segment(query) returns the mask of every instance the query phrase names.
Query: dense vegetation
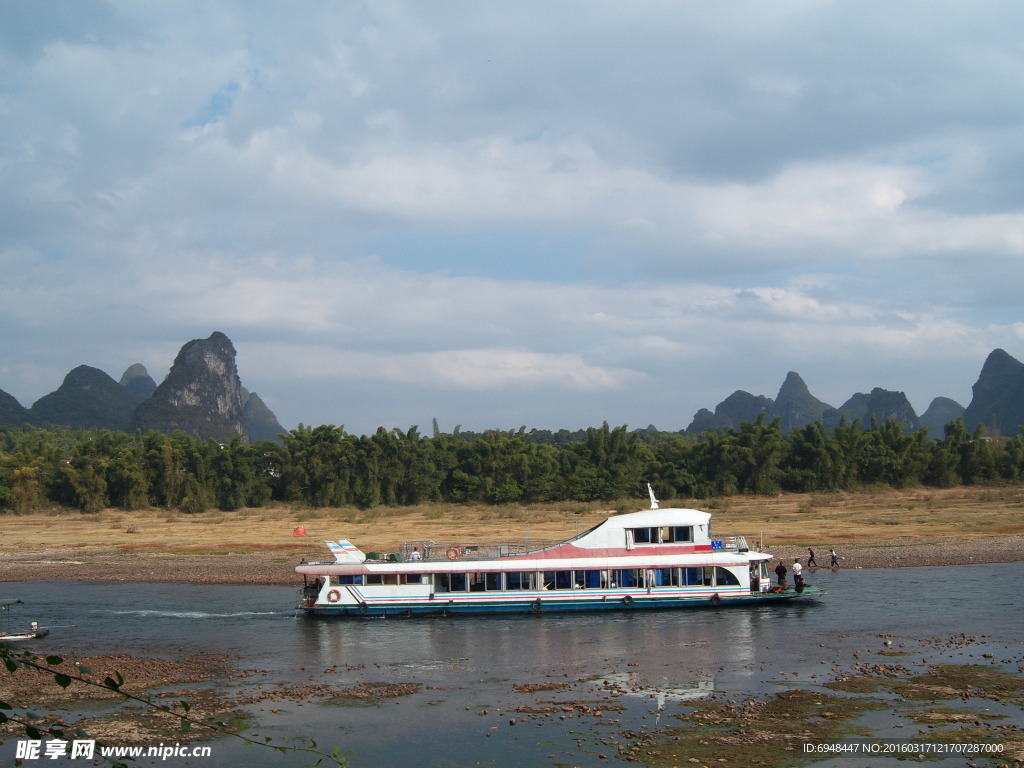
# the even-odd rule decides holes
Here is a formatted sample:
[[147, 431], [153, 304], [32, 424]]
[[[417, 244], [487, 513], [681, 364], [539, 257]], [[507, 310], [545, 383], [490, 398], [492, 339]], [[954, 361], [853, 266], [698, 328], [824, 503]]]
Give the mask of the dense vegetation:
[[127, 509], [166, 507], [192, 512], [262, 506], [275, 502], [328, 506], [406, 505], [429, 501], [491, 503], [610, 500], [643, 497], [647, 481], [662, 498], [843, 490], [881, 483], [897, 488], [1015, 482], [1024, 478], [1024, 434], [998, 440], [968, 433], [961, 419], [948, 424], [943, 439], [930, 439], [926, 430], [907, 435], [895, 420], [863, 428], [857, 421], [828, 430], [819, 422], [783, 435], [778, 420], [765, 423], [763, 416], [734, 430], [700, 436], [628, 431], [625, 426], [593, 428], [579, 433], [492, 431], [471, 435], [438, 433], [426, 438], [414, 427], [407, 431], [378, 429], [372, 436], [353, 436], [338, 426], [298, 427], [278, 442], [245, 443], [240, 437], [227, 444], [190, 437], [182, 432], [172, 434], [0, 426], [0, 510], [22, 512], [56, 504], [92, 512], [111, 506]]

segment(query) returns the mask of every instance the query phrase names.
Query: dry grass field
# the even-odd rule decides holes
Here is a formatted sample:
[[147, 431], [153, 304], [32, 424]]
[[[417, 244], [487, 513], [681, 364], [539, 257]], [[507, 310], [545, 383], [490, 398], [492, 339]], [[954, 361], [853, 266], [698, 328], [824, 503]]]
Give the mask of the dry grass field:
[[[323, 539], [347, 538], [365, 551], [391, 551], [406, 540], [463, 541], [558, 540], [590, 528], [611, 513], [646, 509], [646, 498], [610, 505], [563, 503], [551, 505], [490, 507], [431, 504], [414, 507], [372, 509], [276, 507], [188, 514], [158, 509], [128, 512], [112, 509], [96, 514], [60, 511], [0, 516], [0, 552], [18, 554], [99, 549], [177, 554], [280, 552], [292, 556], [324, 557]], [[712, 511], [714, 531], [746, 535], [750, 543], [762, 541], [767, 547], [844, 546], [888, 542], [930, 542], [969, 538], [1024, 535], [1024, 487], [858, 491], [853, 493], [729, 497], [709, 500], [662, 500], [662, 506], [684, 506]], [[299, 525], [306, 529], [304, 538], [292, 535]]]

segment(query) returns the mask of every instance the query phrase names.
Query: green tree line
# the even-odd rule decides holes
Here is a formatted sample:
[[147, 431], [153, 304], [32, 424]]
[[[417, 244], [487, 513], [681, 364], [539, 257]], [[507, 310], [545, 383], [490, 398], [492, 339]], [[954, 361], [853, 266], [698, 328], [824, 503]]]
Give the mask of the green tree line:
[[927, 430], [907, 434], [895, 420], [863, 427], [858, 420], [829, 430], [819, 422], [784, 434], [778, 422], [759, 418], [728, 431], [697, 436], [660, 433], [660, 437], [606, 424], [553, 441], [551, 432], [492, 430], [476, 434], [434, 432], [428, 438], [415, 427], [406, 431], [380, 428], [372, 435], [355, 436], [334, 425], [298, 426], [277, 442], [248, 443], [239, 437], [226, 445], [177, 432], [173, 434], [0, 426], [0, 511], [24, 512], [55, 505], [95, 512], [108, 507], [131, 509], [163, 507], [192, 512], [292, 503], [313, 506], [400, 506], [432, 501], [494, 504], [610, 500], [643, 497], [648, 481], [663, 498], [848, 490], [880, 484], [898, 488], [1019, 482], [1024, 476], [1024, 434], [993, 440], [967, 430], [962, 419], [947, 424], [942, 439], [929, 437]]

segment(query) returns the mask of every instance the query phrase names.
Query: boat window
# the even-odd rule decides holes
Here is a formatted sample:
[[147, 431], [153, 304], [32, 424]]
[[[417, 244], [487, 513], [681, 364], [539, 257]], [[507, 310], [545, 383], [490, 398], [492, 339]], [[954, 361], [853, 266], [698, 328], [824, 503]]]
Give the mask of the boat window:
[[466, 591], [467, 581], [465, 573], [440, 573], [435, 575], [435, 592], [462, 592]]
[[505, 574], [506, 578], [506, 589], [510, 591], [527, 590], [531, 589], [530, 582], [531, 573], [527, 572], [517, 572], [509, 572]]
[[384, 583], [383, 576], [378, 574], [371, 574], [366, 576], [365, 580], [365, 584], [369, 585], [374, 584], [378, 585]]
[[335, 583], [340, 586], [347, 585], [357, 585], [363, 583], [363, 577], [360, 575], [340, 575], [336, 577]]
[[668, 568], [654, 569], [654, 577], [653, 586], [674, 586], [674, 577], [676, 569]]
[[673, 543], [692, 542], [693, 538], [692, 533], [692, 526], [673, 526], [669, 527], [665, 527], [661, 529], [661, 541], [664, 543]]
[[638, 578], [637, 569], [624, 569], [617, 571], [618, 577], [617, 581], [619, 587], [636, 587], [638, 584]]
[[544, 589], [553, 590], [568, 590], [573, 588], [573, 571], [547, 571], [543, 573], [543, 583]]
[[489, 572], [484, 574], [485, 588], [488, 591], [501, 591], [503, 587], [502, 584], [502, 573], [498, 572]]
[[693, 541], [693, 526], [663, 526], [665, 527], [636, 528], [626, 529], [627, 535], [627, 545], [631, 541], [635, 544], [688, 543]]
[[466, 591], [467, 587], [467, 573], [451, 573], [449, 575], [450, 591]]
[[716, 566], [715, 571], [716, 585], [726, 585], [737, 586], [739, 585], [739, 581], [736, 575], [724, 567]]
[[594, 589], [602, 587], [601, 577], [602, 571], [596, 570], [587, 570], [585, 571], [577, 571], [576, 574], [577, 581], [581, 583], [583, 588], [588, 589]]
[[700, 585], [704, 585], [704, 569], [700, 567], [689, 567], [682, 570], [685, 572], [685, 584], [691, 586]]
[[657, 529], [645, 528], [636, 528], [632, 529], [633, 539], [636, 544], [647, 543], [652, 543], [652, 530], [655, 534], [653, 541], [657, 541], [656, 535]]

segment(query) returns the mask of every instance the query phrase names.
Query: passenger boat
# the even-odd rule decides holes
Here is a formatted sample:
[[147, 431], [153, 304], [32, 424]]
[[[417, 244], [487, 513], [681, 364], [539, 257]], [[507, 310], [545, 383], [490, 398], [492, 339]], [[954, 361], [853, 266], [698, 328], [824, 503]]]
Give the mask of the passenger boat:
[[19, 642], [46, 637], [50, 633], [47, 629], [39, 627], [36, 622], [32, 622], [27, 630], [21, 630], [11, 629], [9, 623], [10, 610], [11, 606], [23, 603], [19, 598], [0, 598], [0, 643], [6, 643]]
[[295, 569], [305, 580], [299, 608], [313, 615], [366, 617], [627, 610], [751, 605], [819, 596], [825, 593], [812, 586], [781, 588], [770, 584], [768, 566], [771, 555], [749, 549], [743, 536], [713, 536], [710, 513], [691, 509], [661, 509], [652, 490], [650, 510], [612, 516], [591, 529], [565, 541], [550, 543], [437, 543], [433, 541], [408, 541], [394, 554], [368, 556], [345, 539], [326, 542], [334, 561], [301, 563]]

